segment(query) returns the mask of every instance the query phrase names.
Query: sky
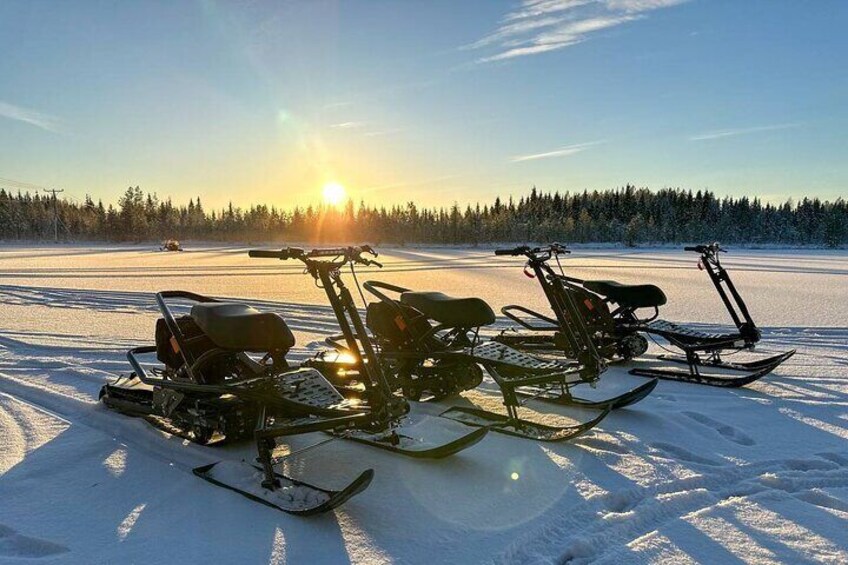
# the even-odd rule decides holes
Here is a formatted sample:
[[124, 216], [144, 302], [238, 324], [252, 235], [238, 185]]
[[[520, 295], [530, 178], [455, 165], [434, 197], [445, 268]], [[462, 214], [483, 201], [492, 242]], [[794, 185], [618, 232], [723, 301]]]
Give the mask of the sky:
[[199, 195], [207, 206], [266, 204], [287, 208], [320, 203], [326, 183], [342, 184], [351, 198], [382, 206], [412, 201], [421, 206], [450, 206], [526, 194], [533, 185], [544, 191], [604, 190], [625, 185], [709, 189], [721, 195], [754, 196], [773, 202], [813, 196], [831, 199], [848, 196], [848, 2], [841, 0], [693, 0], [329, 1], [75, 1], [3, 0], [0, 13], [0, 186], [62, 188], [70, 198], [92, 197], [113, 203], [130, 184], [182, 203]]

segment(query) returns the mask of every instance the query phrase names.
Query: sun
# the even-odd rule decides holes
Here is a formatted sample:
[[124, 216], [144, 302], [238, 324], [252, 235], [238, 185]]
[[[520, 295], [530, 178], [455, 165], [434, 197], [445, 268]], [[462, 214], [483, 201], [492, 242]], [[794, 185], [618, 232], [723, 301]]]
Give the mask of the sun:
[[346, 197], [346, 190], [343, 185], [336, 182], [329, 182], [323, 186], [323, 199], [326, 204], [333, 206], [338, 206], [343, 203]]

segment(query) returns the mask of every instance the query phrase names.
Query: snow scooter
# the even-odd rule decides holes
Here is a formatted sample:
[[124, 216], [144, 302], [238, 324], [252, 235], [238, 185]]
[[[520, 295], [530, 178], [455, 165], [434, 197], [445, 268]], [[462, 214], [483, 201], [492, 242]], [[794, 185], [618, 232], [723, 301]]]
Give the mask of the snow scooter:
[[179, 241], [173, 239], [164, 240], [159, 247], [159, 251], [176, 252], [181, 252], [184, 250]]
[[[617, 397], [596, 401], [579, 398], [571, 390], [574, 385], [595, 382], [604, 366], [589, 349], [593, 344], [588, 335], [568, 334], [577, 353], [571, 362], [539, 358], [513, 349], [501, 343], [480, 339], [479, 328], [494, 323], [495, 316], [488, 304], [479, 298], [452, 298], [437, 292], [414, 292], [402, 287], [378, 281], [367, 281], [362, 286], [379, 300], [367, 304], [367, 324], [373, 335], [373, 345], [392, 380], [393, 388], [401, 390], [406, 398], [436, 400], [474, 388], [482, 382], [484, 368], [501, 390], [507, 416], [476, 408], [451, 407], [440, 415], [471, 425], [488, 427], [493, 431], [544, 441], [559, 441], [574, 438], [595, 426], [613, 409], [636, 402], [648, 394], [656, 383], [649, 383]], [[570, 426], [549, 426], [519, 418], [518, 410], [526, 397], [551, 401], [559, 404], [598, 409], [602, 412], [590, 421]], [[362, 365], [342, 358], [349, 352], [342, 335], [326, 339], [334, 351], [321, 353], [306, 364], [317, 368], [344, 392], [355, 395], [355, 382]], [[388, 293], [399, 295], [393, 299]]]
[[[683, 248], [700, 255], [698, 268], [707, 272], [737, 329], [722, 333], [707, 332], [659, 319], [659, 306], [666, 304], [667, 298], [660, 288], [651, 284], [626, 285], [611, 281], [589, 281], [566, 276], [560, 263], [560, 273], [548, 272], [579, 299], [575, 301], [586, 324], [597, 337], [597, 349], [609, 360], [629, 360], [646, 352], [649, 344], [642, 334], [661, 337], [682, 351], [684, 355], [659, 355], [659, 360], [687, 364], [687, 370], [668, 368], [634, 368], [629, 373], [636, 375], [725, 387], [739, 387], [753, 382], [769, 373], [792, 356], [795, 350], [749, 362], [726, 362], [721, 355], [752, 349], [761, 340], [761, 333], [754, 322], [743, 299], [732, 282], [729, 273], [721, 264], [718, 254], [726, 251], [717, 243]], [[560, 321], [516, 305], [504, 306], [503, 313], [532, 333], [516, 336], [500, 336], [500, 340], [520, 348], [559, 349], [555, 336]], [[551, 307], [558, 319], [564, 313], [560, 305], [549, 298]], [[636, 312], [642, 308], [653, 308], [653, 315], [642, 319]], [[744, 374], [738, 375], [703, 372], [706, 367]], [[559, 250], [555, 255], [566, 252], [563, 246], [556, 244]], [[530, 316], [530, 322], [523, 316]]]
[[[549, 260], [565, 253], [570, 253], [564, 245], [555, 243], [548, 246], [531, 248], [525, 245], [513, 248], [495, 249], [495, 256], [521, 256], [527, 259], [523, 272], [526, 276], [537, 280], [552, 307], [554, 317], [546, 316], [521, 306], [513, 305], [502, 308], [502, 313], [523, 328], [534, 332], [505, 330], [493, 338], [493, 341], [545, 358], [573, 360], [586, 366], [597, 366], [601, 374], [606, 368], [607, 360], [596, 342], [596, 334], [587, 325], [581, 314], [577, 298], [563, 283], [560, 276], [550, 267]], [[637, 403], [649, 395], [657, 385], [658, 379], [653, 379], [616, 397], [607, 400], [615, 410]], [[537, 389], [519, 391], [545, 401], [580, 405], [586, 401], [574, 396], [565, 398]]]
[[[310, 250], [288, 248], [280, 251], [250, 250], [250, 257], [301, 260], [307, 271], [325, 290], [352, 355], [372, 362], [363, 364], [364, 401], [347, 401], [315, 368], [291, 368], [284, 357], [296, 340], [280, 314], [258, 311], [246, 305], [222, 301], [185, 291], [163, 291], [155, 296], [163, 317], [156, 322], [156, 345], [133, 348], [127, 355], [134, 372], [102, 387], [101, 400], [111, 408], [127, 414], [148, 417], [169, 430], [200, 444], [251, 437], [256, 441], [258, 466], [225, 461], [194, 468], [194, 474], [252, 499], [293, 514], [309, 515], [328, 511], [368, 487], [374, 473], [368, 469], [340, 491], [327, 490], [287, 477], [273, 468], [293, 455], [326, 442], [321, 442], [281, 457], [273, 457], [277, 437], [320, 431], [414, 457], [433, 458], [447, 457], [480, 441], [487, 429], [466, 433], [467, 428], [437, 429], [438, 441], [427, 440], [417, 423], [417, 435], [404, 430], [403, 421], [410, 408], [407, 401], [392, 394], [365, 334], [365, 328], [339, 272], [342, 266], [378, 264], [362, 255], [373, 251], [367, 247]], [[175, 317], [166, 301], [179, 298], [194, 302], [190, 315]], [[144, 366], [138, 357], [154, 353], [164, 367], [152, 369]], [[258, 361], [247, 353], [264, 354]], [[431, 418], [436, 424], [444, 420]]]

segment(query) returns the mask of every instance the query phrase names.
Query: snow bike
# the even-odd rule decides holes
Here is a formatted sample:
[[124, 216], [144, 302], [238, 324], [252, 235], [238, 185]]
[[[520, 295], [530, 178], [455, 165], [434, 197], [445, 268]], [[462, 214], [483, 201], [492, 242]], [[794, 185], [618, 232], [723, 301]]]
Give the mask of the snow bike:
[[[660, 360], [688, 365], [687, 371], [665, 367], [631, 369], [630, 374], [723, 387], [744, 386], [768, 374], [794, 354], [795, 350], [749, 362], [728, 362], [721, 359], [724, 354], [753, 349], [762, 337], [743, 300], [720, 261], [719, 253], [727, 251], [717, 243], [686, 247], [685, 251], [699, 253], [699, 269], [706, 271], [736, 327], [736, 331], [719, 333], [707, 332], [659, 319], [659, 306], [666, 304], [667, 298], [660, 288], [651, 284], [626, 285], [611, 281], [589, 281], [566, 276], [560, 263], [560, 274], [548, 269], [548, 279], [539, 278], [556, 319], [517, 305], [506, 306], [501, 311], [528, 331], [519, 335], [501, 335], [498, 340], [523, 349], [562, 350], [569, 351], [556, 336], [564, 321], [575, 317], [575, 312], [565, 312], [560, 302], [551, 299], [546, 287], [546, 280], [556, 279], [564, 289], [576, 296], [580, 315], [596, 338], [597, 348], [605, 358], [612, 360], [629, 360], [646, 352], [649, 344], [643, 334], [662, 337], [684, 355], [659, 355]], [[745, 374], [738, 375], [704, 372], [705, 367]], [[644, 318], [636, 313], [642, 308], [653, 308], [653, 315]], [[563, 246], [555, 244], [554, 256], [567, 252]]]
[[178, 252], [182, 252], [183, 248], [178, 240], [169, 239], [164, 241], [159, 247], [159, 251]]
[[[520, 256], [526, 259], [524, 275], [537, 280], [552, 308], [554, 317], [546, 316], [521, 306], [513, 305], [502, 308], [502, 313], [523, 328], [534, 332], [506, 330], [494, 337], [493, 341], [547, 358], [552, 354], [557, 358], [572, 359], [585, 366], [595, 366], [600, 374], [606, 369], [607, 359], [596, 341], [596, 334], [587, 325], [581, 313], [577, 298], [563, 282], [561, 277], [548, 265], [551, 259], [570, 252], [564, 245], [556, 243], [543, 247], [520, 246], [513, 248], [495, 249], [495, 256]], [[651, 393], [658, 383], [657, 379], [653, 379], [616, 397], [607, 400], [613, 409], [625, 407], [640, 401]], [[528, 391], [541, 400], [563, 403], [565, 399], [537, 390]], [[578, 405], [587, 401], [572, 396], [567, 402]]]
[[[367, 281], [362, 286], [379, 300], [367, 304], [366, 322], [373, 335], [373, 346], [391, 379], [392, 388], [402, 391], [406, 398], [437, 400], [477, 387], [483, 380], [483, 369], [491, 376], [501, 391], [507, 414], [503, 415], [481, 409], [456, 406], [448, 409], [440, 415], [474, 426], [485, 426], [494, 431], [542, 441], [560, 441], [576, 437], [597, 425], [611, 410], [637, 401], [649, 393], [656, 383], [649, 383], [618, 397], [595, 401], [576, 397], [572, 390], [575, 385], [595, 382], [604, 366], [581, 345], [592, 340], [575, 341], [575, 348], [582, 350], [572, 362], [539, 358], [513, 349], [501, 343], [480, 339], [479, 328], [494, 323], [495, 316], [488, 304], [479, 298], [452, 298], [438, 292], [414, 292], [402, 287], [379, 281]], [[589, 421], [571, 426], [549, 426], [521, 418], [517, 412], [527, 396], [560, 404], [599, 409], [602, 413]], [[306, 364], [317, 368], [344, 392], [355, 394], [355, 382], [362, 365], [354, 361], [341, 359], [348, 353], [347, 343], [338, 336], [326, 339], [335, 351], [321, 353]]]
[[[219, 462], [193, 469], [196, 475], [258, 501], [290, 513], [305, 515], [328, 511], [366, 488], [374, 475], [369, 468], [340, 491], [327, 490], [287, 477], [273, 467], [303, 450], [274, 458], [277, 437], [320, 431], [414, 457], [433, 458], [447, 457], [480, 441], [488, 430], [467, 433], [460, 425], [453, 430], [438, 429], [440, 441], [430, 441], [420, 433], [411, 433], [402, 426], [409, 409], [408, 401], [393, 395], [365, 335], [365, 328], [339, 272], [343, 266], [379, 264], [362, 255], [373, 252], [368, 246], [309, 251], [290, 247], [279, 251], [250, 250], [250, 257], [301, 260], [309, 274], [323, 286], [348, 345], [349, 353], [363, 362], [363, 383], [367, 391], [358, 403], [344, 398], [315, 368], [289, 366], [285, 357], [296, 340], [280, 314], [258, 311], [247, 305], [222, 301], [185, 291], [166, 291], [155, 294], [163, 318], [157, 319], [155, 345], [131, 349], [126, 356], [135, 372], [103, 387], [100, 398], [107, 406], [124, 413], [154, 419], [173, 432], [202, 444], [252, 436], [256, 444], [258, 465]], [[175, 317], [167, 300], [182, 299], [194, 302], [189, 316]], [[155, 353], [163, 368], [146, 368], [138, 357]], [[259, 485], [244, 478], [261, 477]], [[258, 360], [247, 353], [262, 354]]]

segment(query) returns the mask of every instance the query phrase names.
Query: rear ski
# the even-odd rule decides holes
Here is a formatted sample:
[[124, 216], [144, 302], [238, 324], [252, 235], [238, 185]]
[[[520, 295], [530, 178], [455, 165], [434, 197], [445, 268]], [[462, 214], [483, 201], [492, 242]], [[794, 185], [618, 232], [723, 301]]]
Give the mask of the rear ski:
[[[747, 362], [731, 362], [711, 360], [699, 361], [698, 365], [742, 372], [757, 371], [770, 367], [774, 369], [790, 358], [796, 353], [795, 349], [783, 353], [765, 358]], [[685, 364], [690, 364], [684, 356], [672, 355], [658, 355], [658, 359], [671, 362]]]
[[276, 484], [272, 490], [262, 486], [263, 472], [261, 467], [243, 462], [221, 461], [192, 469], [195, 475], [213, 484], [238, 493], [252, 500], [290, 514], [301, 516], [317, 515], [334, 509], [366, 489], [372, 481], [374, 473], [371, 469], [366, 470], [341, 490], [329, 490], [300, 481], [275, 472]]
[[534, 422], [509, 415], [504, 415], [478, 408], [455, 406], [442, 412], [441, 417], [451, 419], [469, 426], [475, 426], [504, 434], [538, 441], [553, 442], [565, 441], [578, 437], [598, 425], [609, 413], [611, 408], [607, 407], [596, 417], [586, 422], [569, 426], [553, 426]]
[[754, 382], [772, 372], [779, 364], [766, 367], [750, 373], [739, 376], [716, 374], [705, 374], [697, 370], [687, 371], [661, 368], [649, 369], [642, 369], [636, 368], [629, 370], [630, 374], [661, 379], [726, 388], [737, 388]]
[[571, 393], [561, 394], [555, 394], [549, 389], [529, 387], [516, 391], [520, 396], [529, 397], [542, 401], [559, 405], [596, 409], [604, 409], [608, 407], [613, 410], [623, 408], [637, 403], [649, 395], [657, 386], [659, 380], [655, 378], [617, 396], [599, 400], [585, 399]]
[[[484, 428], [467, 432], [467, 428], [460, 426], [449, 426], [453, 423], [438, 417], [429, 416], [425, 419], [407, 426], [401, 426], [390, 432], [370, 433], [360, 430], [341, 432], [334, 435], [413, 458], [426, 459], [440, 459], [451, 456], [476, 444], [486, 436], [488, 430]], [[440, 441], [435, 440], [440, 435]]]

